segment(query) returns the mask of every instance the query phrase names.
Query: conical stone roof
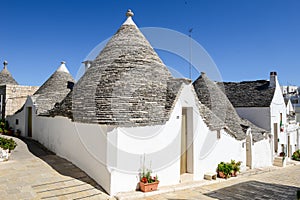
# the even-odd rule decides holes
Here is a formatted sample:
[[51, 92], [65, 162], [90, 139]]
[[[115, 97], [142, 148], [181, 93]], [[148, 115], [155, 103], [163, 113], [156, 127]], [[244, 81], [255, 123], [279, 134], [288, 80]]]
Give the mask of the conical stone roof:
[[34, 94], [34, 97], [37, 110], [37, 114], [48, 114], [48, 111], [53, 108], [56, 103], [60, 103], [67, 95], [70, 91], [68, 87], [68, 82], [75, 82], [74, 78], [72, 76], [69, 72], [66, 67], [65, 62], [61, 62], [60, 66]]
[[0, 73], [0, 85], [5, 85], [9, 84], [14, 85], [18, 85], [18, 84], [15, 79], [14, 79], [9, 71], [8, 72], [7, 65], [8, 65], [7, 61], [4, 61], [4, 67]]
[[222, 120], [232, 136], [239, 140], [245, 139], [246, 135], [241, 126], [242, 123], [240, 118], [236, 112], [234, 108], [226, 96], [216, 83], [215, 83], [208, 78], [205, 73], [202, 72], [200, 76], [193, 84], [197, 95], [201, 103], [202, 103], [212, 111], [214, 115], [215, 115], [221, 120]]
[[73, 96], [73, 104], [72, 106], [74, 121], [103, 124], [127, 126], [162, 124], [166, 122], [168, 115], [166, 108], [167, 100], [168, 80], [172, 78], [170, 73], [150, 44], [134, 23], [132, 19], [133, 13], [129, 10], [127, 13], [127, 19], [96, 58], [83, 76], [74, 87]]

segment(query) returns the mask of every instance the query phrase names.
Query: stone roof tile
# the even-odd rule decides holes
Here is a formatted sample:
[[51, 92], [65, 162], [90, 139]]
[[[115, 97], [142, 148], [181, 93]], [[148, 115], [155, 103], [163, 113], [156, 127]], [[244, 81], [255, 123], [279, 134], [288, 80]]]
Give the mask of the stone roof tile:
[[269, 81], [263, 80], [259, 80], [255, 81], [233, 82], [222, 82], [217, 84], [224, 88], [226, 95], [234, 107], [269, 107], [271, 104], [274, 95], [275, 89], [276, 88], [273, 88], [269, 87]]

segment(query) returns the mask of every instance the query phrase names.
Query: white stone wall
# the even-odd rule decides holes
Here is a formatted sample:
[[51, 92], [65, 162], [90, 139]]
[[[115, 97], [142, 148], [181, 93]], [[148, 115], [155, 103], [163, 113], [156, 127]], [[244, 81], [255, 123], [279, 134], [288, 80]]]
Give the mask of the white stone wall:
[[[25, 137], [26, 135], [27, 137], [27, 109], [28, 107], [32, 107], [33, 111], [32, 109], [33, 116], [35, 113], [35, 108], [33, 104], [33, 102], [30, 96], [28, 96], [24, 104], [23, 110], [13, 115], [9, 116], [6, 118], [9, 123], [9, 124], [14, 130], [15, 131], [19, 130], [20, 132], [21, 130], [21, 136]], [[15, 122], [18, 121], [18, 124]]]
[[275, 90], [273, 99], [270, 106], [271, 122], [271, 132], [274, 136], [274, 128], [273, 124], [275, 123], [279, 124], [278, 125], [277, 129], [279, 142], [278, 143], [278, 154], [280, 153], [282, 149], [281, 147], [282, 143], [283, 145], [287, 145], [287, 134], [285, 129], [283, 132], [280, 132], [280, 112], [282, 115], [282, 122], [285, 128], [285, 124], [287, 123], [286, 112], [286, 107], [281, 89], [280, 90], [280, 86], [277, 80], [276, 81], [276, 88]]
[[[158, 175], [160, 182], [160, 186], [176, 184], [179, 183], [180, 177], [180, 146], [181, 124], [181, 103], [178, 101], [173, 111], [169, 120], [165, 125], [128, 128], [117, 128], [115, 133], [111, 134], [108, 142], [116, 153], [117, 157], [110, 165], [112, 172], [111, 176], [112, 186], [111, 194], [115, 194], [118, 192], [135, 190], [139, 181], [139, 175], [144, 165], [152, 170], [154, 175]], [[126, 184], [123, 183], [119, 180], [126, 180]]]
[[233, 159], [237, 161], [242, 161], [242, 165], [245, 166], [246, 156], [246, 149], [241, 145], [246, 140], [239, 141], [227, 134], [225, 130], [220, 130], [220, 139], [217, 138], [217, 131], [211, 131], [204, 122], [200, 115], [195, 101], [194, 94], [190, 88], [187, 85], [183, 90], [180, 98], [183, 107], [188, 107], [192, 106], [193, 110], [193, 124], [191, 136], [192, 140], [190, 142], [192, 146], [192, 153], [189, 155], [192, 157], [193, 165], [194, 180], [202, 180], [204, 177], [204, 173], [209, 172], [215, 172], [218, 164], [222, 161], [229, 162]]
[[242, 161], [242, 168], [244, 168], [246, 161], [246, 147], [242, 145], [246, 140], [239, 141], [228, 135], [225, 130], [221, 130], [221, 135], [220, 139], [217, 139], [217, 131], [212, 132], [207, 130], [206, 134], [201, 134], [200, 138], [199, 138], [201, 142], [200, 146], [201, 146], [200, 150], [198, 153], [199, 167], [198, 165], [199, 171], [198, 175], [200, 179], [203, 179], [204, 173], [209, 172], [215, 172], [218, 164], [222, 161], [225, 162], [230, 162], [232, 159], [236, 161]]
[[268, 107], [260, 108], [262, 107], [239, 107], [235, 108], [239, 116], [243, 118], [247, 119], [251, 122], [257, 126], [269, 131], [271, 131], [270, 118], [270, 108]]
[[24, 104], [28, 96], [33, 94], [39, 87], [33, 86], [29, 86], [11, 85], [6, 85], [6, 104], [5, 108], [6, 110], [5, 112], [6, 116], [12, 115], [21, 108]]
[[[130, 128], [121, 128], [91, 124], [76, 123], [65, 117], [45, 117], [35, 116], [35, 111], [33, 107], [33, 138], [58, 155], [72, 162], [94, 179], [111, 195], [124, 191], [131, 191], [135, 190], [139, 181], [139, 173], [143, 166], [144, 158], [146, 167], [151, 168], [154, 175], [158, 175], [160, 182], [160, 186], [176, 184], [180, 181], [181, 132], [182, 112], [182, 107], [187, 108], [188, 112], [187, 136], [188, 146], [187, 158], [188, 162], [188, 172], [194, 174], [194, 180], [201, 180], [206, 172], [215, 172], [218, 163], [222, 161], [228, 162], [232, 159], [237, 161], [241, 161], [244, 167], [246, 163], [246, 153], [245, 140], [238, 141], [231, 136], [227, 134], [225, 130], [221, 130], [219, 140], [217, 137], [217, 131], [210, 131], [200, 116], [195, 96], [193, 92], [192, 85], [188, 85], [183, 88], [180, 96], [171, 114], [170, 118], [165, 125]], [[14, 127], [22, 130], [22, 135], [26, 136], [26, 113], [27, 107], [33, 106], [31, 99], [29, 97], [25, 105], [25, 109], [20, 113], [10, 118], [11, 122], [18, 118], [20, 124]], [[259, 152], [263, 152], [266, 148], [262, 142], [261, 147], [254, 148]], [[264, 160], [265, 156], [259, 159]]]
[[32, 135], [33, 138], [58, 155], [70, 161], [84, 171], [102, 186], [106, 191], [110, 193], [112, 189], [112, 186], [110, 180], [110, 172], [108, 166], [105, 164], [110, 162], [109, 159], [115, 157], [115, 155], [107, 151], [107, 134], [109, 134], [106, 126], [93, 125], [89, 124], [84, 124], [71, 122], [71, 120], [64, 117], [57, 117], [53, 118], [36, 116], [34, 120], [34, 127]]
[[262, 140], [252, 144], [252, 167], [254, 168], [258, 168], [272, 166], [273, 160], [272, 160], [271, 139], [266, 139]]

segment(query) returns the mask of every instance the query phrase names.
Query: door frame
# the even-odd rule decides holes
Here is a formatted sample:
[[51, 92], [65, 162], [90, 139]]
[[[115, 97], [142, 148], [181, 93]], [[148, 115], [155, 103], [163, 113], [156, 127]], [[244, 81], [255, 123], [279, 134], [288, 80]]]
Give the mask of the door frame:
[[194, 149], [193, 145], [194, 145], [193, 141], [194, 137], [193, 132], [193, 107], [182, 107], [182, 113], [181, 128], [181, 132], [180, 157], [180, 174], [187, 173], [193, 173], [194, 169], [194, 164], [193, 160], [194, 156], [193, 149]]
[[32, 107], [27, 107], [26, 110], [27, 113], [26, 118], [27, 119], [26, 122], [27, 122], [26, 125], [26, 134], [28, 137], [32, 137]]

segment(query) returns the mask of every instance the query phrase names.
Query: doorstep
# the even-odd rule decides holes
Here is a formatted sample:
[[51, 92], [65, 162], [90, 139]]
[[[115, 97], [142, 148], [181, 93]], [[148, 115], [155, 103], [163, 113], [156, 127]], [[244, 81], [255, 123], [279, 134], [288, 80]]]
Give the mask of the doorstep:
[[147, 197], [155, 195], [159, 195], [159, 194], [172, 192], [189, 189], [191, 188], [200, 187], [206, 185], [223, 182], [224, 181], [226, 181], [226, 179], [217, 178], [217, 180], [206, 180], [196, 181], [181, 183], [175, 185], [163, 186], [158, 186], [158, 188], [156, 191], [148, 192], [145, 193], [140, 191], [122, 192], [115, 195], [115, 198], [118, 200], [129, 200], [134, 199]]

